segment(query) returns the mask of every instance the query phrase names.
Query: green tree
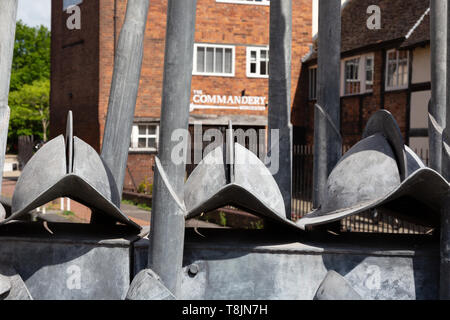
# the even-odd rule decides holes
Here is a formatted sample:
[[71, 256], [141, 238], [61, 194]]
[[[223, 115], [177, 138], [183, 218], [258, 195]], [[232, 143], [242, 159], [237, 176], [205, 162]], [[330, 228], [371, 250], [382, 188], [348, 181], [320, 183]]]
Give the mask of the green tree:
[[10, 90], [12, 91], [19, 90], [24, 84], [31, 84], [36, 80], [50, 78], [50, 49], [51, 33], [45, 26], [35, 27], [30, 27], [26, 25], [21, 21], [18, 21], [16, 25], [16, 37], [14, 49], [14, 54], [12, 68], [11, 83]]
[[26, 26], [22, 21], [18, 21], [16, 25], [16, 36], [14, 49], [9, 100], [8, 102], [11, 109], [10, 123], [8, 136], [10, 146], [15, 144], [19, 136], [24, 135], [38, 137], [46, 142], [48, 136], [49, 116], [50, 70], [50, 49], [51, 33], [45, 26], [35, 27]]
[[30, 135], [39, 136], [43, 141], [47, 141], [49, 121], [49, 103], [50, 81], [47, 79], [41, 79], [33, 82], [31, 85], [27, 84], [24, 85], [18, 90], [10, 92], [9, 98], [9, 102], [11, 110], [11, 114], [9, 132], [9, 137], [15, 141], [19, 135]]

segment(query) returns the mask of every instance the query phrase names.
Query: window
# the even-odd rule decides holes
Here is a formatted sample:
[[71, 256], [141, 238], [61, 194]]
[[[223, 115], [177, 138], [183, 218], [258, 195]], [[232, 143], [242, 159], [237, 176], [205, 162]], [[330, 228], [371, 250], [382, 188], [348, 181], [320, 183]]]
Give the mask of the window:
[[131, 140], [131, 150], [138, 151], [157, 151], [158, 146], [159, 130], [159, 126], [155, 124], [135, 124], [133, 126]]
[[352, 95], [361, 94], [373, 91], [374, 63], [374, 58], [373, 54], [364, 55], [348, 58], [343, 60], [342, 64], [343, 72], [342, 91], [342, 95]]
[[359, 57], [354, 59], [346, 60], [345, 63], [345, 77], [344, 90], [344, 94], [347, 95], [357, 94], [361, 92], [361, 82], [359, 72], [359, 65], [360, 61]]
[[73, 5], [77, 5], [83, 2], [83, 0], [63, 0], [63, 11], [66, 11], [68, 7]]
[[268, 78], [269, 72], [269, 51], [268, 47], [259, 48], [257, 47], [247, 47], [247, 77], [260, 78]]
[[408, 87], [408, 82], [409, 72], [408, 68], [409, 64], [409, 52], [405, 50], [400, 51], [395, 49], [387, 52], [386, 75], [386, 90], [390, 90], [403, 89]]
[[316, 100], [317, 98], [317, 66], [309, 68], [309, 99], [312, 100]]
[[365, 63], [365, 85], [366, 91], [373, 91], [374, 70], [374, 57], [372, 56], [366, 56]]
[[231, 77], [234, 76], [235, 68], [235, 46], [214, 45], [195, 44], [194, 49], [194, 75], [221, 76], [227, 76]]
[[262, 5], [270, 5], [270, 0], [216, 0], [216, 2], [223, 3], [243, 4], [247, 4]]

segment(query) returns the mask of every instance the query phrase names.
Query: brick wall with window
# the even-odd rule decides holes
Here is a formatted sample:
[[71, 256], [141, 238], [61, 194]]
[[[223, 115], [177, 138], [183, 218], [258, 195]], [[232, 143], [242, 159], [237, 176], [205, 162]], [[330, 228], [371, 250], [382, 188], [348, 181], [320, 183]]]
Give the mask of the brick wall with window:
[[[114, 61], [114, 53], [125, 15], [127, 0], [112, 0], [106, 1], [94, 0], [84, 1], [80, 5], [82, 12], [82, 30], [71, 31], [64, 27], [68, 16], [63, 10], [61, 0], [52, 0], [52, 74], [51, 133], [53, 137], [65, 131], [65, 115], [69, 107], [74, 109], [75, 129], [78, 136], [87, 141], [100, 152], [106, 118]], [[270, 0], [197, 0], [196, 46], [192, 84], [192, 99], [196, 90], [211, 95], [240, 97], [245, 95], [251, 101], [266, 101], [263, 105], [256, 108], [232, 109], [194, 109], [190, 114], [212, 118], [230, 115], [256, 117], [267, 118], [268, 78], [268, 57]], [[135, 127], [132, 135], [125, 188], [132, 189], [146, 177], [152, 180], [151, 168], [156, 151], [153, 147], [154, 141], [147, 129], [139, 134], [139, 125], [158, 124], [160, 119], [164, 61], [167, 0], [151, 0], [149, 10], [147, 28], [145, 36], [143, 64], [135, 114]], [[312, 0], [295, 0], [293, 5], [292, 96], [294, 101], [301, 70], [301, 58], [308, 52], [312, 39]], [[63, 45], [74, 44], [73, 48], [63, 49]]]

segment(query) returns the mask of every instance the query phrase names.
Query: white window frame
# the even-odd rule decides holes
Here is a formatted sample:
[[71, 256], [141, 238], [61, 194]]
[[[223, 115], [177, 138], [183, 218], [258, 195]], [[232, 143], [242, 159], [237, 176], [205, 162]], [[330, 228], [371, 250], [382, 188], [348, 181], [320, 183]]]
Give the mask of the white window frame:
[[[318, 68], [316, 64], [315, 66], [308, 67], [308, 79], [309, 83], [308, 98], [310, 101], [317, 100], [317, 95], [318, 83], [317, 74]], [[313, 83], [311, 75], [313, 70], [315, 70], [315, 79], [314, 83]]]
[[[194, 46], [194, 52], [193, 71], [193, 75], [204, 76], [230, 77], [235, 77], [236, 52], [235, 47], [236, 46], [231, 45], [213, 44], [199, 43], [195, 43]], [[232, 49], [232, 73], [219, 73], [201, 72], [197, 72], [197, 52], [198, 47], [204, 47], [205, 49], [205, 58], [206, 56], [206, 48], [215, 48]], [[214, 56], [214, 67], [215, 65], [215, 54]], [[225, 53], [224, 55], [224, 65], [225, 63]]]
[[[263, 0], [259, 1], [253, 0], [216, 0], [216, 2], [221, 3], [239, 4], [250, 5], [259, 5], [270, 6], [270, 0]], [[279, 0], [275, 0], [277, 1]]]
[[[261, 75], [260, 65], [261, 61], [261, 51], [263, 50], [267, 51], [267, 71], [269, 71], [269, 46], [254, 46], [250, 47], [247, 47], [246, 64], [246, 74], [248, 78], [269, 78], [269, 75]], [[251, 73], [251, 54], [252, 50], [257, 52], [256, 63], [256, 72], [255, 74]]]
[[[399, 59], [399, 54], [400, 50], [395, 49], [391, 49], [386, 52], [386, 59], [385, 80], [385, 91], [391, 91], [407, 89], [409, 80], [406, 81], [406, 84], [400, 85], [389, 86], [388, 84], [389, 74], [388, 75], [389, 69], [389, 54], [393, 52], [396, 52], [396, 59], [397, 69], [398, 71]], [[409, 78], [409, 70], [410, 58], [410, 54], [409, 50], [403, 50], [407, 52], [407, 58], [406, 73], [408, 80]], [[399, 77], [399, 73], [397, 73], [397, 77]], [[397, 83], [399, 79], [400, 78], [397, 78]]]
[[[142, 122], [144, 123], [137, 123], [133, 124], [131, 138], [131, 142], [130, 151], [134, 151], [157, 152], [159, 145], [159, 125], [156, 123], [148, 123]], [[140, 148], [138, 147], [139, 139], [140, 138], [144, 138], [148, 139], [150, 138], [155, 139], [156, 143], [156, 148]], [[144, 135], [139, 134], [139, 126], [144, 126], [148, 127], [151, 126], [156, 127], [155, 134], [148, 134], [148, 130], [146, 130], [146, 134]]]
[[[354, 96], [373, 92], [373, 89], [369, 89], [366, 87], [367, 83], [366, 74], [366, 62], [367, 58], [371, 58], [373, 63], [372, 64], [372, 77], [374, 81], [375, 65], [374, 53], [370, 53], [366, 54], [348, 57], [341, 60], [341, 96]], [[350, 94], [345, 93], [346, 80], [345, 65], [347, 61], [352, 60], [356, 60], [354, 59], [359, 59], [358, 74], [358, 78], [360, 82], [360, 92], [356, 93], [348, 93]], [[373, 88], [373, 83], [372, 86]]]

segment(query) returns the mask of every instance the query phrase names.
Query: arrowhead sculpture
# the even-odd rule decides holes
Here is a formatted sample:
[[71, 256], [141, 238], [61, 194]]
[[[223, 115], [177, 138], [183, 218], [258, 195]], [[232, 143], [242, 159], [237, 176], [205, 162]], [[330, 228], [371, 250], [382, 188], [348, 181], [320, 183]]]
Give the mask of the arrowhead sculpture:
[[402, 135], [394, 118], [388, 111], [383, 110], [374, 114], [369, 121], [363, 135], [363, 140], [358, 143], [345, 154], [333, 170], [328, 178], [326, 189], [325, 200], [319, 208], [297, 221], [297, 225], [301, 228], [329, 223], [382, 206], [392, 206], [406, 217], [411, 217], [432, 225], [438, 225], [443, 200], [449, 189], [449, 184], [439, 173], [426, 167], [419, 158], [411, 149], [404, 145]]
[[102, 213], [111, 216], [118, 222], [140, 229], [140, 227], [120, 211], [120, 198], [115, 181], [108, 167], [92, 147], [77, 137], [73, 135], [73, 126], [72, 113], [69, 111], [65, 138], [61, 135], [45, 144], [29, 161], [18, 180], [12, 200], [12, 215], [0, 223], [0, 225], [13, 220], [18, 220], [30, 211], [55, 199], [62, 197], [68, 197]]

